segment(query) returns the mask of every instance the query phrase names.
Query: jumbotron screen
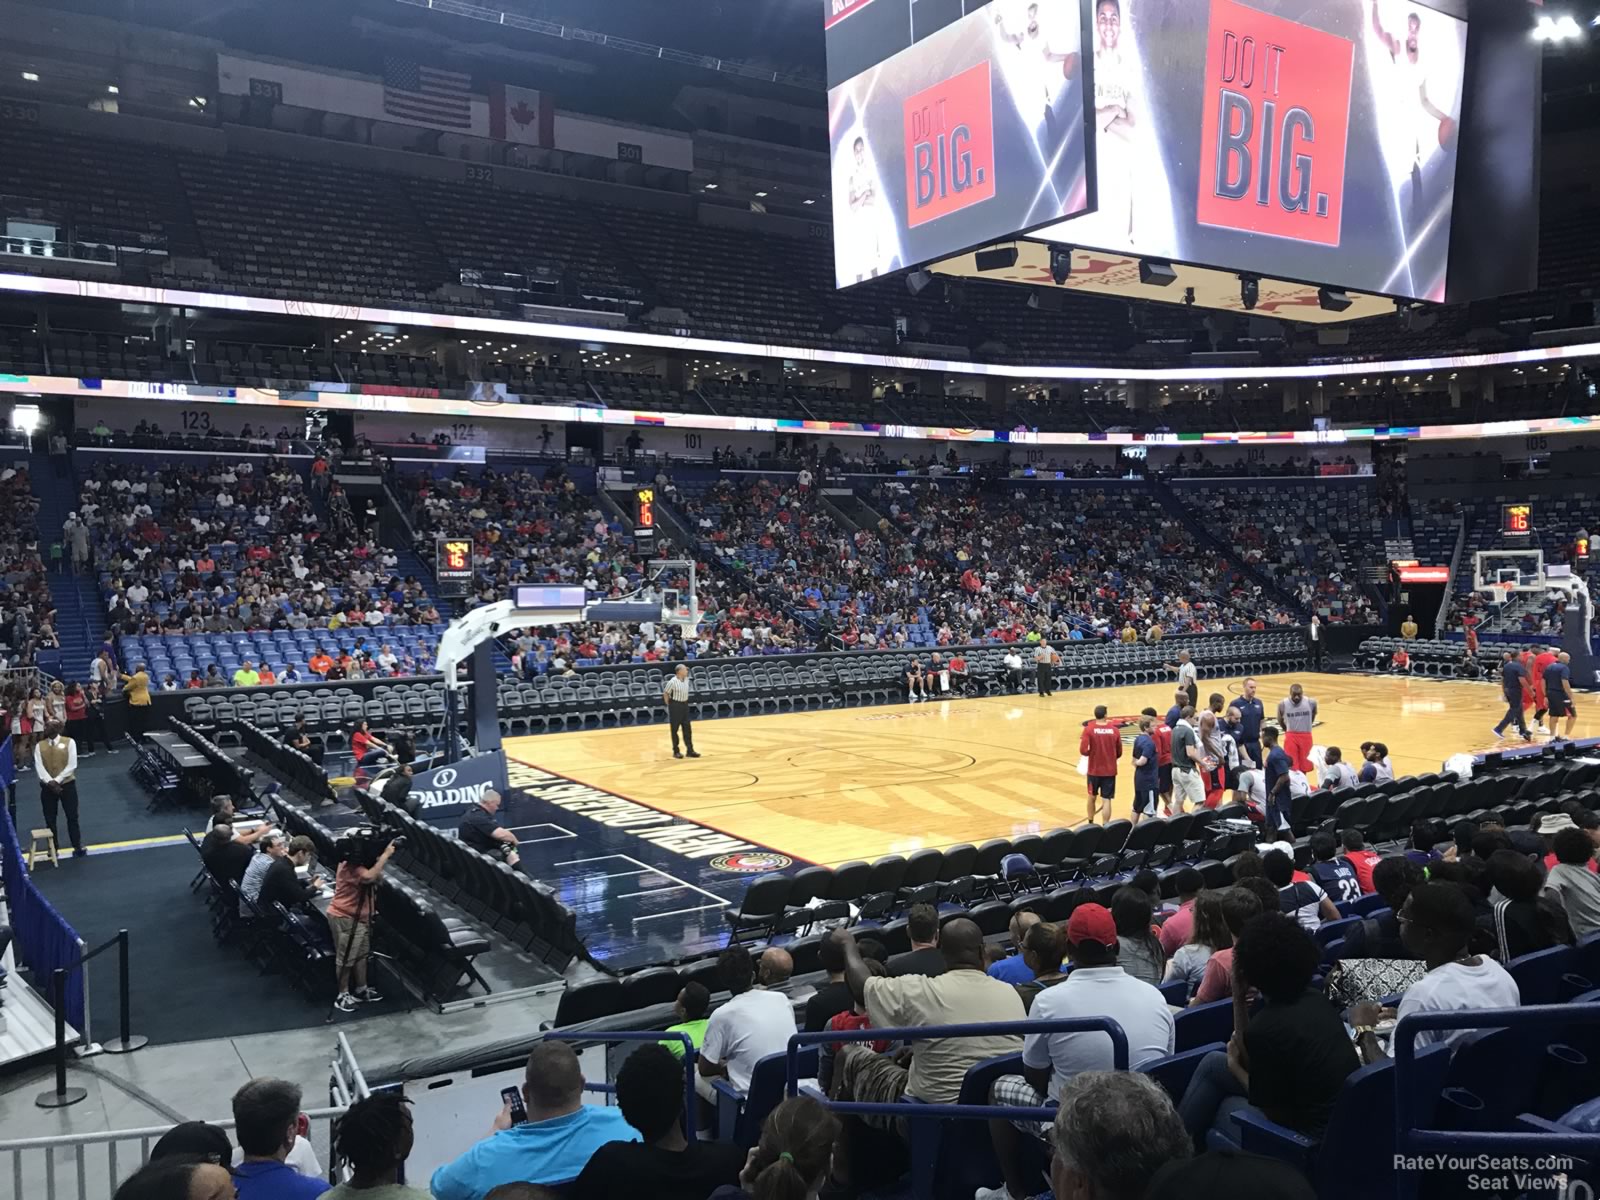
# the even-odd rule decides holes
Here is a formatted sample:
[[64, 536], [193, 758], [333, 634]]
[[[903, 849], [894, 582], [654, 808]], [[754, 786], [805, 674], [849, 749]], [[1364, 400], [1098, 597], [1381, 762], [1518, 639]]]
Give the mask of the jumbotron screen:
[[1085, 0], [1093, 14], [1087, 49], [1094, 89], [1097, 211], [1040, 232], [1039, 238], [1084, 247], [1182, 261], [1416, 299], [1445, 299], [1468, 38], [1464, 0]]
[[[831, 70], [836, 41], [867, 66], [829, 89], [834, 239], [837, 283], [842, 287], [962, 251], [1083, 212], [1092, 205], [1087, 118], [1092, 85], [1085, 77], [1083, 47], [1085, 11], [1080, 0], [993, 0], [962, 14], [953, 3], [929, 6], [939, 19], [915, 15], [925, 5], [904, 0], [868, 0], [828, 11]], [[849, 27], [862, 35], [840, 40], [833, 35]], [[901, 43], [905, 47], [880, 58], [877, 54]]]

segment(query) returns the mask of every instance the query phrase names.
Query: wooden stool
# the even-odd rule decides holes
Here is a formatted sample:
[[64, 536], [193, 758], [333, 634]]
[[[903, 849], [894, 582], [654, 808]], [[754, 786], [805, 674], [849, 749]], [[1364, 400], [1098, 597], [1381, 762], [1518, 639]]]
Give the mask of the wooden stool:
[[54, 833], [46, 828], [36, 828], [31, 830], [31, 842], [26, 857], [28, 869], [33, 869], [36, 854], [42, 850], [47, 855], [52, 866], [59, 867], [59, 863]]

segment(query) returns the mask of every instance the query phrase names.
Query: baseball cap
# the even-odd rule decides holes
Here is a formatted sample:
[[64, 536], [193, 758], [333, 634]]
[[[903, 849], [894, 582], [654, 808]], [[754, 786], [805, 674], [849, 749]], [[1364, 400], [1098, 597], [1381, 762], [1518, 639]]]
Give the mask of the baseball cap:
[[1304, 1177], [1287, 1164], [1274, 1159], [1228, 1151], [1211, 1151], [1192, 1159], [1167, 1163], [1155, 1176], [1144, 1194], [1144, 1200], [1314, 1200], [1316, 1194]]
[[1067, 941], [1072, 944], [1096, 943], [1107, 947], [1117, 945], [1118, 937], [1114, 921], [1110, 912], [1105, 906], [1095, 903], [1080, 904], [1073, 911], [1067, 924]]
[[233, 1147], [225, 1131], [217, 1126], [197, 1121], [178, 1124], [162, 1136], [150, 1152], [149, 1158], [152, 1162], [167, 1158], [186, 1158], [214, 1163], [227, 1167], [232, 1165]]

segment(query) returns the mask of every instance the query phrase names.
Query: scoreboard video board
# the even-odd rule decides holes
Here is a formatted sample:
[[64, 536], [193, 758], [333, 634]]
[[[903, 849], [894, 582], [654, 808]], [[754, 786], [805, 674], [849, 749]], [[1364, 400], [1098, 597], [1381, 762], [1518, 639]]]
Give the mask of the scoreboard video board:
[[1244, 272], [1424, 300], [1445, 300], [1461, 130], [1468, 78], [1467, 0], [1127, 0], [1087, 0], [1097, 11], [1084, 59], [1092, 63], [1096, 120], [1096, 211], [1042, 231], [1038, 237], [1090, 249], [1225, 267]]
[[1089, 10], [1078, 0], [825, 0], [823, 14], [828, 57], [835, 280], [842, 287], [947, 256], [1081, 213], [1092, 206], [1090, 107], [1093, 91], [1083, 51]]
[[442, 536], [436, 539], [435, 574], [442, 595], [456, 597], [470, 594], [473, 580], [473, 540], [466, 538], [455, 538]]
[[635, 493], [635, 506], [634, 536], [635, 544], [642, 549], [649, 549], [654, 543], [656, 528], [656, 501], [654, 488], [647, 486], [638, 488]]

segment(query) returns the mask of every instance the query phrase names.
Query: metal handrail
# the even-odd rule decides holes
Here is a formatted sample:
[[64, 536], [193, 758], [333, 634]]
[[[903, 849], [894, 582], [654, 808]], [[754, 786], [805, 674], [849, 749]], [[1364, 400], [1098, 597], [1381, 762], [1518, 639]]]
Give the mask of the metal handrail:
[[[63, 1200], [70, 1195], [79, 1200], [113, 1195], [122, 1181], [124, 1170], [135, 1170], [147, 1161], [153, 1144], [173, 1128], [172, 1123], [156, 1126], [4, 1140], [0, 1142], [0, 1155], [9, 1154], [12, 1195], [18, 1200]], [[40, 1151], [44, 1158], [44, 1190], [24, 1190], [24, 1154]], [[91, 1191], [89, 1149], [105, 1146], [105, 1191]], [[62, 1151], [70, 1152], [74, 1178], [62, 1190], [57, 1187], [57, 1155]], [[344, 1112], [344, 1108], [323, 1108], [305, 1112], [310, 1123], [331, 1122]], [[225, 1130], [232, 1130], [236, 1123], [230, 1118], [210, 1122]], [[125, 1144], [130, 1151], [134, 1142], [138, 1143], [137, 1155], [121, 1153]]]
[[[574, 1032], [548, 1031], [543, 1036], [544, 1041], [554, 1041], [605, 1044], [619, 1042], [654, 1042], [675, 1041], [682, 1045], [685, 1074], [684, 1131], [687, 1137], [697, 1130], [697, 1094], [694, 1081], [698, 1053], [690, 1036], [682, 1031], [636, 1031], [596, 1031]], [[609, 1093], [614, 1091], [614, 1085], [585, 1085], [591, 1090]]]

